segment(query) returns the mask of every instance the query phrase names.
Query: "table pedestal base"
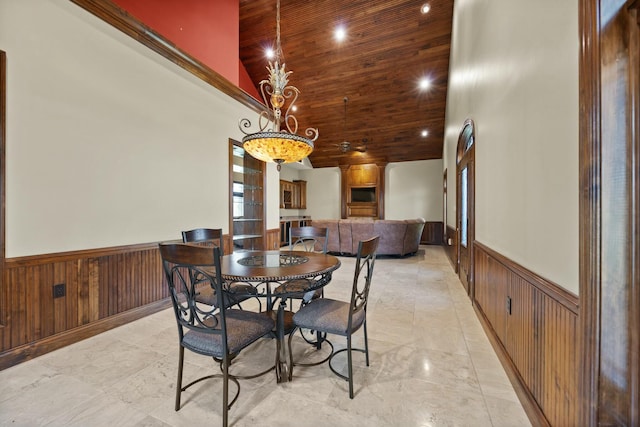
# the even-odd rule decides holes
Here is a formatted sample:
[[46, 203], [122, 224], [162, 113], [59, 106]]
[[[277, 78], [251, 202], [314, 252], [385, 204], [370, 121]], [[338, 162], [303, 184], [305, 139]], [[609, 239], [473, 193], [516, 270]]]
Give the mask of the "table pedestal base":
[[287, 303], [281, 302], [278, 307], [277, 311], [270, 310], [270, 315], [274, 318], [276, 326], [274, 331], [277, 347], [276, 352], [275, 365], [276, 379], [278, 383], [282, 382], [291, 381], [292, 377], [293, 364], [290, 341], [285, 340], [286, 335], [294, 334], [296, 327], [293, 320], [293, 312], [285, 309]]

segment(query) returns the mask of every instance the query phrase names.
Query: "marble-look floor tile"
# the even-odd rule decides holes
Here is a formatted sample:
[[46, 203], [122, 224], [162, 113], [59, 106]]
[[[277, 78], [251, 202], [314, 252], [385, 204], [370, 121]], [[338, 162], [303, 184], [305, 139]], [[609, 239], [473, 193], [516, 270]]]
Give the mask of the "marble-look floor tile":
[[39, 382], [36, 387], [24, 388], [22, 392], [0, 403], [0, 425], [29, 426], [36, 426], [45, 425], [55, 419], [69, 413], [73, 412], [90, 400], [101, 394], [100, 390], [94, 386], [69, 375], [57, 374]]
[[530, 422], [519, 403], [490, 396], [485, 396], [485, 398], [491, 419], [493, 427], [524, 427], [531, 426]]
[[58, 371], [49, 367], [44, 365], [40, 358], [35, 360], [31, 360], [9, 368], [0, 373], [0, 408], [2, 408], [2, 402], [21, 394], [28, 394], [33, 390], [38, 389], [43, 386], [43, 383], [48, 382], [50, 379], [59, 375]]

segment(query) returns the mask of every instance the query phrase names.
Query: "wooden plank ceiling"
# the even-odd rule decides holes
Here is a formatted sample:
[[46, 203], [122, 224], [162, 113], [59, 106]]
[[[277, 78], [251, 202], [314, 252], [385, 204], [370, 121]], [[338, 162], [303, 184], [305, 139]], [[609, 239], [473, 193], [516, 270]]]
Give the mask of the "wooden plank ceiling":
[[[442, 153], [453, 5], [453, 0], [281, 0], [281, 43], [287, 70], [293, 71], [289, 81], [301, 91], [295, 115], [300, 125], [299, 134], [309, 127], [319, 128], [319, 137], [310, 158], [313, 167], [332, 167], [349, 164], [396, 162], [442, 158]], [[240, 0], [240, 58], [256, 86], [267, 77], [265, 48], [276, 45], [276, 0]], [[339, 146], [343, 141], [351, 141], [352, 147], [361, 146], [366, 139], [366, 153], [353, 150], [344, 153]], [[347, 35], [342, 43], [335, 42], [333, 32], [337, 25], [343, 25]], [[418, 81], [424, 77], [431, 79], [431, 87], [425, 91], [418, 90]], [[420, 14], [421, 6], [428, 1], [431, 8], [429, 14]], [[345, 127], [344, 97], [348, 98]], [[420, 136], [425, 128], [429, 133], [427, 137]]]

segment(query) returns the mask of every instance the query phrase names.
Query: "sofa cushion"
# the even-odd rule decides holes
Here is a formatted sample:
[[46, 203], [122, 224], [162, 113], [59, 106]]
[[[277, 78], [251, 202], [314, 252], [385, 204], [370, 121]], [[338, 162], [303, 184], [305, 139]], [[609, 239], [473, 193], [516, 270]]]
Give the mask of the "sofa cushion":
[[340, 240], [338, 224], [339, 224], [339, 220], [335, 219], [330, 219], [326, 220], [312, 220], [312, 225], [315, 227], [328, 228], [328, 234], [327, 251], [336, 253], [340, 251]]
[[407, 222], [403, 220], [379, 220], [374, 223], [373, 230], [374, 234], [380, 236], [377, 254], [381, 255], [405, 254], [403, 252], [405, 236], [407, 228]]
[[403, 248], [401, 255], [409, 254], [417, 252], [420, 243], [421, 237], [425, 224], [425, 220], [421, 218], [418, 219], [406, 220], [407, 225], [407, 229], [404, 237]]
[[365, 240], [367, 240], [375, 236], [374, 229], [374, 220], [371, 218], [350, 218], [351, 226], [351, 238], [352, 242], [348, 252], [352, 254], [357, 254], [359, 242]]
[[339, 234], [340, 248], [339, 252], [344, 253], [352, 253], [352, 243], [351, 220], [349, 219], [341, 219], [338, 224], [339, 230]]

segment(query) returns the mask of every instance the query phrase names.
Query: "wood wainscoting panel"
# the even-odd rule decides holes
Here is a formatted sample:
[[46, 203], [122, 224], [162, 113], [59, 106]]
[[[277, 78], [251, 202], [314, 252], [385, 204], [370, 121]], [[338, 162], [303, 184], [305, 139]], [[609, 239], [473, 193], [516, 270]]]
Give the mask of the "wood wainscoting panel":
[[[475, 295], [475, 304], [482, 312], [489, 322], [494, 333], [504, 347], [506, 345], [506, 332], [508, 285], [509, 278], [507, 270], [496, 267], [497, 261], [490, 258], [484, 251], [476, 251], [475, 260], [475, 280], [476, 284]], [[482, 285], [477, 286], [478, 282]]]
[[578, 375], [579, 371], [578, 358], [578, 347], [579, 343], [577, 334], [578, 320], [576, 313], [561, 304], [550, 296], [539, 292], [539, 303], [535, 307], [536, 311], [540, 313], [540, 340], [539, 369], [541, 373], [540, 391], [536, 396], [550, 423], [554, 426], [567, 426], [578, 425], [579, 405]]
[[537, 324], [533, 308], [535, 304], [534, 299], [537, 295], [534, 288], [520, 276], [510, 274], [508, 287], [504, 287], [511, 304], [511, 314], [504, 317], [509, 319], [505, 323], [505, 347], [526, 386], [531, 389], [535, 386], [535, 372], [539, 371], [539, 366], [535, 366], [542, 361], [535, 359], [535, 328], [531, 326]]
[[578, 297], [541, 277], [478, 242], [475, 242], [475, 307], [483, 324], [490, 335], [491, 340], [526, 410], [534, 425], [571, 426], [578, 425], [579, 408], [578, 371]]
[[[445, 250], [448, 257], [456, 273], [458, 272], [457, 265], [457, 243], [456, 232], [454, 228], [447, 226], [446, 229], [446, 233], [444, 245], [445, 245]], [[449, 241], [451, 242], [449, 245]]]
[[[168, 289], [164, 276], [157, 244], [147, 244], [6, 259], [4, 274], [3, 304], [7, 312], [0, 342], [0, 370], [4, 368], [96, 334], [159, 310], [168, 306]], [[64, 285], [64, 295], [54, 298], [54, 285]]]
[[429, 221], [431, 222], [426, 222], [422, 233], [420, 243], [422, 244], [439, 245], [443, 244], [444, 239], [443, 236], [443, 223], [439, 221]]
[[275, 229], [271, 229], [266, 231], [266, 245], [265, 250], [278, 250], [280, 247], [280, 227]]

